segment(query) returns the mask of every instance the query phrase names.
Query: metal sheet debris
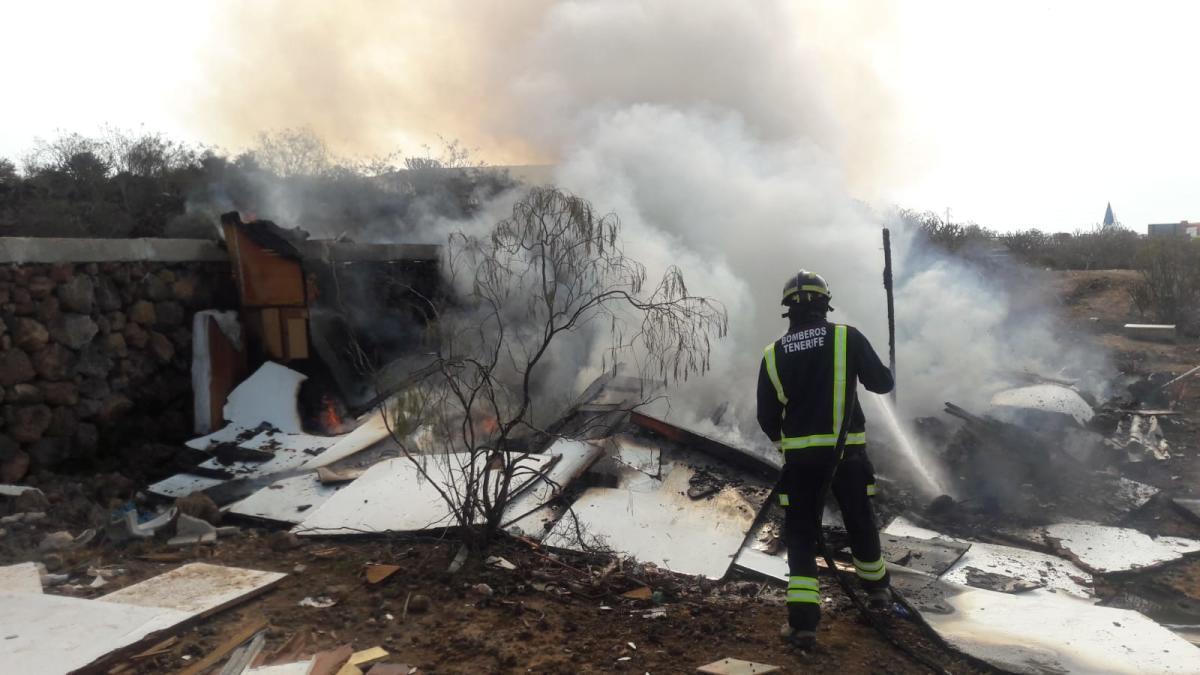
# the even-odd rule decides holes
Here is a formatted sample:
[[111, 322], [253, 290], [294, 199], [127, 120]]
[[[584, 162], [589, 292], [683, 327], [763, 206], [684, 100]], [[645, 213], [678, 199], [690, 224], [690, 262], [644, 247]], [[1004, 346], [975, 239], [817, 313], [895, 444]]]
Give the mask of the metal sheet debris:
[[322, 483], [315, 472], [305, 474], [280, 480], [229, 506], [227, 510], [232, 513], [284, 523], [297, 524], [303, 521], [312, 510], [319, 507], [349, 483], [333, 484]]
[[156, 632], [170, 628], [193, 617], [191, 613], [175, 609], [91, 600], [56, 595], [0, 592], [0, 634], [6, 639], [0, 639], [0, 672], [54, 675], [76, 671], [113, 652], [134, 645]]
[[1075, 419], [1080, 425], [1086, 425], [1095, 415], [1094, 410], [1075, 390], [1063, 386], [1050, 384], [1040, 384], [1006, 390], [996, 393], [990, 401], [993, 406], [1029, 409], [1068, 415]]
[[895, 565], [892, 569], [893, 586], [920, 612], [923, 619], [951, 645], [1004, 671], [1022, 673], [1196, 673], [1200, 650], [1172, 632], [1136, 612], [1097, 606], [1075, 598], [1041, 589], [1015, 595], [971, 588], [937, 579]]
[[506, 509], [504, 529], [511, 534], [540, 540], [560, 517], [563, 508], [549, 503], [560, 495], [594, 463], [604, 453], [601, 448], [591, 443], [563, 439], [556, 442], [546, 451], [546, 455], [559, 457], [546, 475], [537, 479], [530, 487], [513, 498]]
[[1170, 501], [1181, 513], [1197, 522], [1200, 522], [1200, 499], [1182, 498], [1175, 498]]
[[939, 539], [911, 537], [892, 533], [880, 533], [880, 542], [884, 559], [890, 564], [897, 564], [926, 573], [934, 575], [943, 574], [955, 565], [972, 546], [968, 543]]
[[[471, 453], [455, 453], [446, 455], [431, 455], [390, 459], [374, 464], [358, 479], [332, 496], [322, 505], [314, 509], [292, 532], [304, 536], [420, 531], [454, 525], [454, 516], [442, 494], [448, 485], [458, 485], [472, 461]], [[543, 471], [549, 468], [552, 458], [546, 455], [527, 455], [519, 461], [511, 489], [515, 496]], [[425, 476], [412, 459], [423, 463]], [[473, 460], [481, 466], [485, 458], [477, 457]]]
[[[240, 447], [271, 452], [274, 458], [264, 462], [234, 462], [228, 465], [222, 464], [214, 458], [201, 464], [200, 468], [223, 471], [239, 478], [252, 478], [316, 468], [328, 465], [367, 449], [390, 436], [382, 407], [364, 416], [353, 431], [339, 436], [326, 437], [299, 433], [287, 434], [268, 429], [249, 436], [246, 440], [237, 441], [237, 434], [226, 438], [228, 427], [209, 436], [189, 442], [199, 449], [207, 449], [211, 438], [221, 434], [222, 442], [236, 442]], [[196, 491], [208, 489], [224, 483], [223, 479], [197, 475], [184, 472], [170, 477], [149, 487], [150, 492], [164, 497], [179, 498]]]
[[1084, 567], [1096, 573], [1110, 573], [1155, 567], [1178, 559], [1187, 554], [1200, 552], [1200, 541], [1176, 537], [1152, 537], [1136, 530], [1088, 523], [1077, 522], [1052, 524], [1044, 528], [1045, 538], [1067, 552]]
[[731, 658], [728, 658], [701, 666], [695, 672], [707, 675], [760, 675], [783, 672], [781, 668], [777, 666], [752, 662]]
[[34, 491], [41, 492], [38, 488], [21, 485], [0, 484], [0, 496], [9, 497], [16, 497], [28, 491]]
[[[1036, 586], [1044, 585], [1047, 591], [1060, 591], [1087, 600], [1093, 600], [1092, 576], [1069, 561], [1052, 555], [1016, 547], [971, 541], [970, 547], [955, 564], [938, 577], [943, 581], [972, 587], [968, 569], [973, 568], [982, 572], [1006, 576]], [[922, 539], [961, 541], [915, 525], [903, 517], [898, 517], [883, 530], [883, 535], [900, 535]]]
[[102, 601], [143, 607], [166, 608], [185, 613], [190, 617], [206, 616], [267, 590], [288, 575], [284, 573], [271, 572], [201, 563], [191, 563], [101, 597]]
[[42, 594], [43, 590], [38, 564], [31, 562], [26, 562], [7, 566], [0, 566], [0, 589], [8, 593], [19, 593]]
[[1148, 456], [1160, 461], [1170, 458], [1170, 448], [1162, 430], [1157, 416], [1144, 416], [1135, 414], [1119, 422], [1116, 431], [1106, 442], [1111, 447], [1124, 450], [1130, 462], [1141, 462]]
[[543, 541], [544, 545], [575, 550], [606, 549], [678, 572], [718, 579], [723, 577], [737, 555], [761, 505], [750, 503], [736, 488], [726, 485], [708, 499], [694, 500], [686, 495], [695, 470], [680, 462], [662, 470], [667, 474], [657, 489], [590, 488], [579, 497]]

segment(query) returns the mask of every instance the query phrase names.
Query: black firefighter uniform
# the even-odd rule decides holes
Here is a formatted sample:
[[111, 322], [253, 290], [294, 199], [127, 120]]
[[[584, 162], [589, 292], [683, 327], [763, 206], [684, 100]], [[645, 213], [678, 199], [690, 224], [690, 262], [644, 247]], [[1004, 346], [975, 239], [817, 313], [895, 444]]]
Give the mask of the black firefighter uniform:
[[[867, 390], [882, 394], [891, 391], [894, 384], [892, 373], [882, 362], [859, 330], [818, 319], [790, 325], [788, 333], [765, 349], [758, 378], [757, 397], [759, 425], [785, 456], [777, 496], [785, 512], [784, 539], [788, 551], [789, 579], [787, 594], [789, 624], [797, 630], [814, 630], [820, 618], [820, 595], [816, 575], [817, 533], [824, 483], [833, 464], [838, 461], [835, 448], [844, 417], [847, 394], [861, 382]], [[874, 493], [874, 472], [866, 453], [865, 417], [857, 401], [849, 414], [847, 442], [831, 486], [850, 537], [853, 562], [858, 576], [866, 589], [885, 587], [889, 584], [870, 498]]]

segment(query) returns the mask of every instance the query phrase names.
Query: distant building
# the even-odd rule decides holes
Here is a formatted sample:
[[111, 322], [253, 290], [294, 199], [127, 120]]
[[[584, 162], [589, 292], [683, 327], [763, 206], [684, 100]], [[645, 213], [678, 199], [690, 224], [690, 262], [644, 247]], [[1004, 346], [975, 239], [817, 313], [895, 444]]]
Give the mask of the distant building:
[[1103, 221], [1103, 226], [1107, 227], [1116, 225], [1116, 221], [1111, 205], [1110, 201], [1107, 206], [1105, 215]]
[[1178, 223], [1150, 224], [1146, 228], [1148, 235], [1154, 237], [1177, 237], [1187, 236], [1192, 238], [1196, 238], [1200, 237], [1200, 223], [1191, 223], [1187, 221], [1182, 221]]

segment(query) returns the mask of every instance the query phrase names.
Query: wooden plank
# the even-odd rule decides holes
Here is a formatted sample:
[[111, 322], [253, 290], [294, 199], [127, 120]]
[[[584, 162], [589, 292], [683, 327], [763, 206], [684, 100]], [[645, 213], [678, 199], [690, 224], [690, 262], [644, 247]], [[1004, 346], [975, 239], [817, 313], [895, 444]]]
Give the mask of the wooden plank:
[[200, 660], [181, 671], [179, 675], [197, 675], [216, 665], [231, 652], [242, 644], [251, 639], [260, 631], [267, 627], [268, 623], [264, 616], [256, 616], [243, 623], [225, 640], [213, 651]]
[[259, 320], [264, 350], [268, 357], [277, 360], [285, 360], [285, 356], [280, 312], [278, 308], [269, 307], [259, 310]]
[[341, 666], [347, 662], [353, 653], [353, 649], [348, 645], [344, 645], [335, 650], [319, 652], [314, 658], [309, 671], [309, 675], [336, 675]]
[[348, 662], [356, 666], [365, 666], [372, 665], [388, 657], [389, 653], [381, 647], [377, 646], [371, 648], [353, 653]]

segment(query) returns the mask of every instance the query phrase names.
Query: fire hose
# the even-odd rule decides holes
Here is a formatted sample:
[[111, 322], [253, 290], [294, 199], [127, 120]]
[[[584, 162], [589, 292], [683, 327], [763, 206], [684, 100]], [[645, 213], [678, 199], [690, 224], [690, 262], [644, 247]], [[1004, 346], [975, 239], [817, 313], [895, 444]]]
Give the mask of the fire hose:
[[[845, 448], [850, 422], [851, 414], [846, 414], [842, 421], [834, 450], [835, 454], [822, 486], [818, 512], [816, 533], [818, 546], [826, 565], [841, 588], [870, 626], [890, 644], [916, 662], [941, 675], [951, 675], [949, 671], [927, 657], [918, 653], [902, 640], [894, 635], [882, 618], [870, 609], [855, 591], [847, 574], [840, 571], [834, 561], [832, 551], [824, 535], [823, 528], [823, 510]], [[857, 404], [857, 391], [853, 389], [848, 392], [845, 410], [849, 412], [854, 411]], [[938, 636], [933, 635], [934, 641], [941, 642]], [[928, 626], [921, 624], [928, 632]]]

